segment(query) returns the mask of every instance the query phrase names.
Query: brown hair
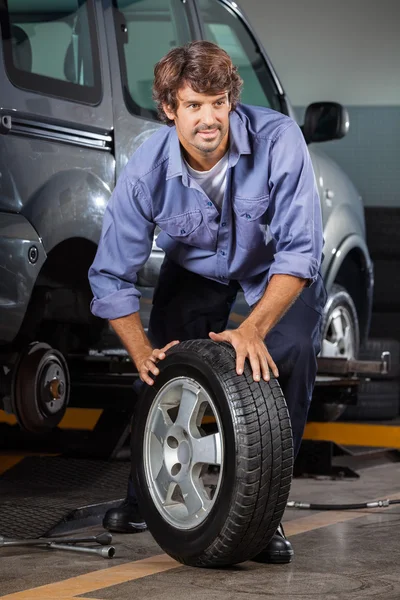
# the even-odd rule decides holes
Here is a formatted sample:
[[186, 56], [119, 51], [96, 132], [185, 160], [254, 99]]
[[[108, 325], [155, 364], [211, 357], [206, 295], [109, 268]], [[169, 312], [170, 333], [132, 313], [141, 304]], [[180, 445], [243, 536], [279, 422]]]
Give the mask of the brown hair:
[[239, 100], [243, 82], [229, 56], [224, 50], [215, 44], [205, 41], [196, 41], [186, 45], [172, 49], [155, 65], [154, 73], [155, 77], [153, 87], [153, 98], [157, 106], [159, 116], [161, 120], [169, 125], [173, 125], [173, 121], [168, 118], [163, 109], [163, 104], [169, 106], [174, 113], [178, 106], [177, 91], [187, 83], [195, 92], [213, 95], [223, 91], [228, 91], [231, 106], [233, 111]]

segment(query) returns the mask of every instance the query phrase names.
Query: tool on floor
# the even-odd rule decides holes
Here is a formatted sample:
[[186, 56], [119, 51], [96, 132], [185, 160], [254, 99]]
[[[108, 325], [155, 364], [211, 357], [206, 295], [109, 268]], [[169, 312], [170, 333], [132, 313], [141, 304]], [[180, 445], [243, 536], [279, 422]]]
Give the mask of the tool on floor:
[[111, 546], [103, 546], [99, 548], [88, 547], [65, 544], [59, 544], [53, 542], [46, 546], [47, 547], [53, 549], [65, 550], [68, 551], [96, 554], [105, 558], [113, 558], [115, 554], [115, 547]]
[[[42, 546], [46, 548], [93, 554], [96, 554], [104, 558], [113, 558], [115, 554], [115, 546], [109, 545], [112, 540], [112, 534], [105, 532], [97, 536], [93, 536], [70, 538], [55, 537], [51, 538], [23, 539], [7, 539], [0, 535], [0, 547], [21, 546]], [[101, 548], [82, 546], [78, 546], [77, 543], [93, 542], [100, 544]]]
[[311, 510], [319, 510], [323, 511], [328, 510], [346, 510], [369, 509], [383, 507], [387, 507], [391, 505], [400, 504], [400, 499], [384, 499], [386, 500], [381, 500], [369, 502], [353, 504], [321, 504], [309, 503], [297, 501], [290, 501], [287, 503], [287, 507], [291, 508]]
[[109, 545], [112, 541], [112, 534], [108, 532], [105, 532], [97, 536], [75, 537], [71, 538], [63, 537], [35, 538], [21, 539], [7, 539], [0, 535], [0, 546], [41, 545], [47, 545], [53, 542], [57, 543], [68, 544], [85, 543], [90, 542], [97, 543], [101, 545]]

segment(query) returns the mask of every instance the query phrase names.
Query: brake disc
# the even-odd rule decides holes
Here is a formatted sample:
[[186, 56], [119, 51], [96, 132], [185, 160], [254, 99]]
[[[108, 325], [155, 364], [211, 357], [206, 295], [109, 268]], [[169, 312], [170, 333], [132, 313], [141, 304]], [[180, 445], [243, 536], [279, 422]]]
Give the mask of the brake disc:
[[58, 425], [64, 416], [69, 401], [70, 389], [70, 379], [67, 362], [62, 354], [45, 343], [33, 342], [21, 355], [15, 366], [12, 387], [12, 402], [15, 415], [19, 424], [23, 429], [35, 433], [40, 433], [49, 431]]

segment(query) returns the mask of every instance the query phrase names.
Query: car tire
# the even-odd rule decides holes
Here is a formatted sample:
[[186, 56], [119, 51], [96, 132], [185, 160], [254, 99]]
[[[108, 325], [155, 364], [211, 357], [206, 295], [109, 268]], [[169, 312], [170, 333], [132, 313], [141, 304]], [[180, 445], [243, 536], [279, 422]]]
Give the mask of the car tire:
[[399, 413], [399, 402], [400, 390], [399, 381], [393, 380], [371, 380], [369, 381], [363, 381], [359, 384], [358, 391], [358, 398], [356, 406], [349, 406], [341, 417], [343, 421], [376, 421], [390, 420], [396, 418]]
[[375, 312], [395, 312], [398, 308], [400, 304], [400, 262], [399, 258], [391, 257], [386, 258], [378, 258], [374, 259], [374, 282], [373, 305]]
[[[321, 331], [322, 331], [321, 348], [320, 356], [334, 358], [338, 357], [343, 358], [352, 358], [357, 357], [359, 352], [360, 338], [359, 325], [356, 308], [350, 294], [340, 285], [334, 284], [331, 289], [324, 307]], [[311, 403], [307, 421], [329, 422], [338, 420], [347, 409], [347, 405], [343, 403], [324, 402], [315, 400]], [[349, 335], [341, 337], [339, 329], [342, 328], [344, 323], [349, 329]]]
[[390, 367], [387, 374], [381, 374], [371, 375], [370, 378], [383, 380], [399, 378], [400, 372], [400, 342], [396, 340], [387, 338], [388, 339], [380, 338], [369, 338], [365, 345], [361, 347], [359, 355], [360, 360], [375, 361], [380, 361], [383, 352], [390, 352]]
[[[356, 309], [353, 301], [349, 293], [341, 286], [334, 284], [331, 289], [326, 302], [324, 309], [322, 324], [322, 333], [321, 356], [326, 357], [355, 358], [358, 356], [360, 343], [360, 335], [358, 318]], [[348, 328], [348, 333], [342, 330]]]
[[165, 359], [158, 363], [160, 372], [152, 386], [145, 386], [138, 400], [133, 421], [132, 436], [132, 474], [140, 509], [150, 531], [161, 548], [180, 563], [197, 567], [222, 567], [249, 560], [264, 549], [279, 525], [288, 499], [293, 469], [293, 447], [290, 421], [284, 397], [277, 380], [254, 382], [248, 363], [242, 376], [236, 374], [234, 349], [228, 344], [202, 340], [183, 342], [169, 350]]

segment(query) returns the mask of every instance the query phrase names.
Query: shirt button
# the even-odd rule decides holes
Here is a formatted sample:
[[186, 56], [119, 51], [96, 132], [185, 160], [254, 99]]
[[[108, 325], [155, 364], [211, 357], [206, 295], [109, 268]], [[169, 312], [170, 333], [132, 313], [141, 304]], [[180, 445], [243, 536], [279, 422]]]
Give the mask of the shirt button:
[[180, 232], [181, 234], [185, 234], [186, 233], [185, 229], [181, 229]]
[[220, 254], [223, 256], [227, 255], [226, 254], [226, 252], [222, 250], [221, 250]]
[[247, 218], [245, 219], [249, 219], [247, 220], [251, 219], [251, 215], [247, 213], [246, 213], [245, 217]]
[[207, 206], [211, 207], [213, 204], [211, 201], [208, 201], [207, 204]]
[[226, 226], [226, 222], [225, 221], [221, 223], [221, 227], [225, 227]]

